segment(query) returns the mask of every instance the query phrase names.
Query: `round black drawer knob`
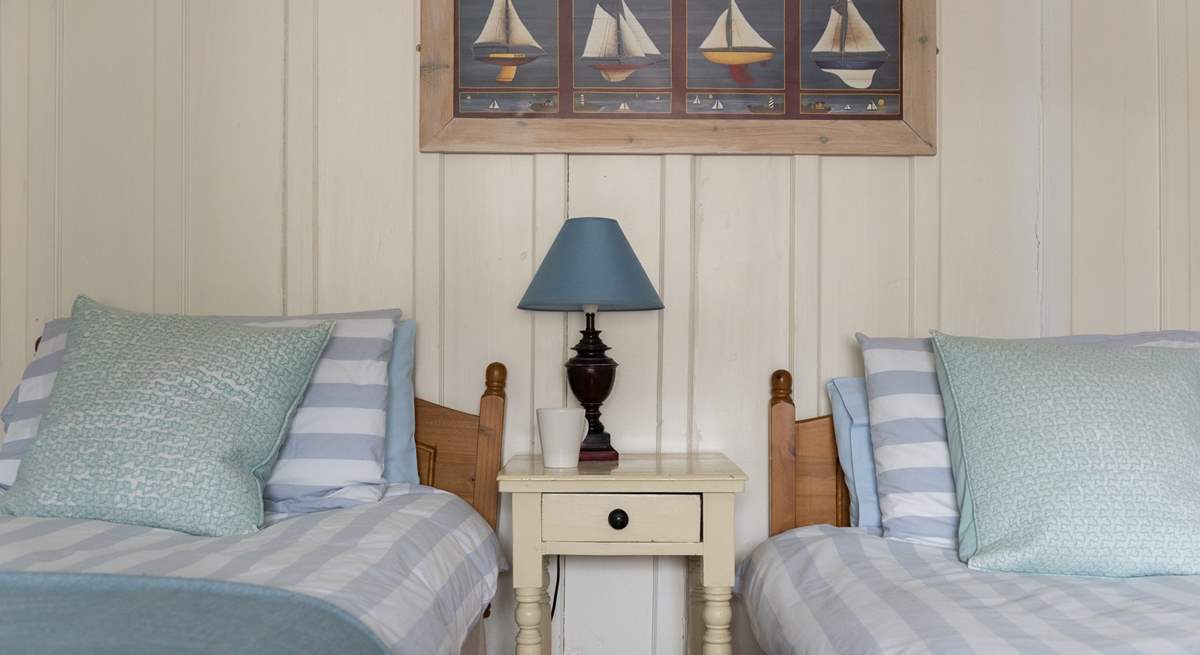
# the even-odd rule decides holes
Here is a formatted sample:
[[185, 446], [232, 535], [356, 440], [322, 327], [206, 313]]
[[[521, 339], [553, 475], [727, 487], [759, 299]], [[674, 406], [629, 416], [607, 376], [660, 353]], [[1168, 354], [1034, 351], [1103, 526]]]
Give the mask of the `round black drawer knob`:
[[629, 516], [623, 509], [614, 509], [608, 516], [608, 522], [611, 527], [616, 530], [621, 530], [628, 526], [629, 522]]

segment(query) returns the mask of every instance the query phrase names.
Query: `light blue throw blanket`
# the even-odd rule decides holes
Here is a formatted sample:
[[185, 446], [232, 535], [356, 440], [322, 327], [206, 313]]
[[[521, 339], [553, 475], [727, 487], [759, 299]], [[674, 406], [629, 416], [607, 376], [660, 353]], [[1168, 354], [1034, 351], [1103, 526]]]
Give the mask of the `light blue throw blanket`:
[[388, 648], [361, 622], [333, 604], [300, 594], [267, 587], [211, 580], [101, 574], [0, 572], [0, 642], [5, 653], [116, 655], [204, 654], [289, 655], [296, 653], [362, 655], [387, 655]]

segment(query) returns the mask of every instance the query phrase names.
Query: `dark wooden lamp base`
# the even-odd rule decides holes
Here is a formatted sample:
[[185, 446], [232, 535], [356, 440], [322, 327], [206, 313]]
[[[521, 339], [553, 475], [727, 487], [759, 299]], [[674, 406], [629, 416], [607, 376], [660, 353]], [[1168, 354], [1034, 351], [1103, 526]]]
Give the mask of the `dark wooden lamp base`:
[[602, 342], [594, 324], [595, 314], [588, 312], [586, 316], [586, 327], [581, 333], [582, 339], [572, 348], [577, 354], [565, 363], [569, 385], [573, 393], [584, 409], [589, 428], [581, 448], [579, 461], [618, 461], [619, 453], [611, 446], [611, 436], [605, 429], [600, 419], [601, 414], [600, 407], [613, 388], [617, 363], [605, 354], [609, 347]]

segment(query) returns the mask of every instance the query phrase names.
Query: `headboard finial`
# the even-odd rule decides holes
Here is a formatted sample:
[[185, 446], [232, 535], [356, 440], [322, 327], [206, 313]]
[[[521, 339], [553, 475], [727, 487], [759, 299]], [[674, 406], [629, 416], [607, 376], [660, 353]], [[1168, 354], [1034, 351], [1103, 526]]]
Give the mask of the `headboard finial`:
[[781, 402], [793, 403], [791, 395], [793, 381], [792, 376], [788, 370], [780, 369], [774, 372], [771, 377], [771, 406]]
[[507, 370], [504, 364], [497, 362], [493, 362], [487, 366], [485, 378], [486, 386], [485, 396], [491, 396], [504, 397], [507, 375]]

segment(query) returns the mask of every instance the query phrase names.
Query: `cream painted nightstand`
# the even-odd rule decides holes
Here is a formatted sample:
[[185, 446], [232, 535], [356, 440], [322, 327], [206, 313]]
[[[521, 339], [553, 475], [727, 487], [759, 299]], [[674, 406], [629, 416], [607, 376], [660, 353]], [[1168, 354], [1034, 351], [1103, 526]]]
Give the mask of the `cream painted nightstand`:
[[666, 455], [621, 455], [619, 463], [584, 462], [576, 469], [545, 469], [538, 455], [515, 456], [498, 474], [499, 491], [512, 494], [513, 550], [513, 583], [516, 592], [517, 655], [542, 655], [549, 652], [548, 617], [543, 561], [544, 555], [645, 556], [677, 555], [698, 557], [702, 562], [704, 655], [725, 655], [732, 652], [730, 599], [734, 577], [734, 495], [743, 490], [747, 476], [730, 460], [721, 454]]

